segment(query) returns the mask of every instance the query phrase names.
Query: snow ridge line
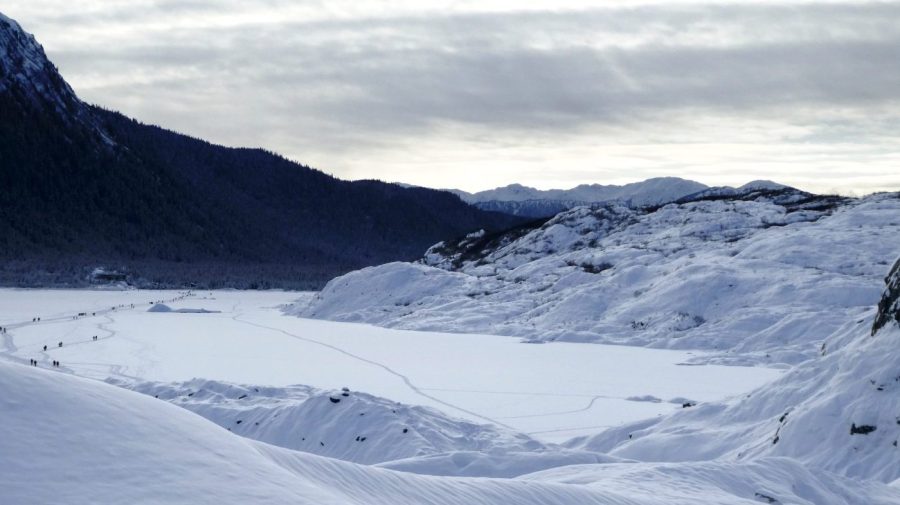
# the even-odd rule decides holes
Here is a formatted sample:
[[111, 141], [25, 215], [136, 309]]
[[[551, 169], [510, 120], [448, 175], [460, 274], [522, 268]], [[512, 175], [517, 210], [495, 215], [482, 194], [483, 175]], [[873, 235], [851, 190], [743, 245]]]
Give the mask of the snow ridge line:
[[458, 406], [426, 393], [412, 382], [407, 376], [391, 368], [384, 364], [352, 353], [334, 345], [310, 338], [297, 335], [276, 327], [272, 327], [240, 319], [241, 314], [237, 314], [231, 318], [237, 322], [264, 329], [281, 333], [287, 336], [310, 343], [328, 348], [352, 358], [380, 368], [402, 380], [412, 391], [421, 396], [448, 407], [468, 414], [488, 422], [514, 431], [519, 431], [512, 427], [496, 420]]

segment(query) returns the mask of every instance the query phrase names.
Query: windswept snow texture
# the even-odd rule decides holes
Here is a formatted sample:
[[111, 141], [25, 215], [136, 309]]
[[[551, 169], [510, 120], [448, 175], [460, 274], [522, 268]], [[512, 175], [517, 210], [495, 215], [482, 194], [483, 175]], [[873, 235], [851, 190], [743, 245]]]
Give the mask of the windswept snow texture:
[[879, 299], [883, 277], [900, 248], [900, 199], [897, 194], [879, 194], [857, 200], [810, 195], [761, 183], [736, 193], [705, 192], [695, 200], [642, 211], [615, 204], [572, 209], [533, 229], [522, 229], [500, 236], [472, 235], [457, 243], [445, 242], [432, 247], [420, 263], [393, 263], [349, 273], [332, 281], [313, 300], [296, 304], [289, 312], [304, 317], [359, 322], [404, 329], [520, 336], [530, 342], [593, 342], [677, 349], [700, 349], [717, 353], [698, 357], [700, 361], [733, 364], [794, 364], [816, 356], [825, 340], [849, 321], [859, 321]]
[[688, 464], [675, 467], [628, 463], [565, 467], [517, 479], [476, 479], [427, 477], [372, 468], [271, 446], [239, 437], [194, 414], [154, 398], [94, 381], [2, 361], [0, 365], [0, 421], [4, 436], [0, 437], [0, 485], [5, 503], [28, 504], [85, 503], [100, 505], [130, 503], [203, 504], [388, 504], [392, 505], [461, 504], [654, 504], [755, 504], [760, 493], [786, 503], [825, 505], [855, 502], [877, 505], [897, 503], [900, 490], [883, 485], [853, 482], [824, 472], [806, 470], [790, 460], [764, 460], [744, 465]]

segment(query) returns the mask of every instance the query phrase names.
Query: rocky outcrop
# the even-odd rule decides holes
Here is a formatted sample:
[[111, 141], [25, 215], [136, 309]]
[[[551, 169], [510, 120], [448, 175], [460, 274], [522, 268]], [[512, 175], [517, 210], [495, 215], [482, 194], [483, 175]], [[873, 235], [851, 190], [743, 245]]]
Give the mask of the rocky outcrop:
[[872, 330], [872, 335], [892, 321], [896, 323], [900, 323], [900, 258], [898, 258], [885, 280], [886, 287], [882, 297], [878, 305], [878, 311], [875, 318]]

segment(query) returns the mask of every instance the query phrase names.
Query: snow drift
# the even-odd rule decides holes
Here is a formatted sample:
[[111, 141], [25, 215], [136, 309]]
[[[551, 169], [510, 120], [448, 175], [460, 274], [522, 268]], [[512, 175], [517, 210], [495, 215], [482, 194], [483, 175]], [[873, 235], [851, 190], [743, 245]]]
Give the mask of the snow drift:
[[784, 503], [825, 505], [847, 503], [855, 498], [874, 505], [897, 503], [900, 490], [873, 483], [859, 483], [821, 472], [807, 471], [790, 460], [770, 459], [747, 465], [686, 464], [677, 467], [631, 463], [583, 465], [562, 468], [520, 479], [471, 479], [421, 476], [368, 467], [279, 448], [242, 438], [188, 411], [139, 393], [57, 372], [0, 362], [0, 421], [5, 433], [0, 439], [0, 481], [4, 502], [20, 504], [81, 503], [104, 504], [138, 503], [197, 504], [439, 504], [658, 504], [725, 504], [758, 503], [759, 495], [772, 495]]

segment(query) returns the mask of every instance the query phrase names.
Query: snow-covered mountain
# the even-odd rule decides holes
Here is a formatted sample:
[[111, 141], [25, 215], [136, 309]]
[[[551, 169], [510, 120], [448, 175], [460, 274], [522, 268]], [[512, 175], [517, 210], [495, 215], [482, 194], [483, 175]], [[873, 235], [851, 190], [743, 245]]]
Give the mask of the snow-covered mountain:
[[690, 201], [640, 210], [616, 204], [577, 208], [560, 214], [540, 226], [524, 227], [500, 234], [476, 233], [458, 241], [436, 244], [418, 263], [395, 263], [368, 268], [334, 279], [311, 302], [294, 307], [291, 312], [307, 317], [363, 322], [398, 328], [510, 335], [533, 341], [583, 341], [711, 351], [696, 359], [724, 363], [795, 364], [816, 355], [824, 341], [850, 321], [862, 322], [878, 299], [887, 262], [900, 250], [900, 199], [897, 194], [881, 194], [859, 199], [815, 196], [792, 189], [746, 189], [736, 193], [703, 195]]
[[700, 183], [675, 177], [658, 177], [639, 182], [622, 185], [583, 184], [567, 190], [559, 189], [541, 190], [517, 184], [512, 184], [504, 187], [473, 193], [454, 190], [462, 199], [470, 203], [494, 201], [509, 201], [548, 200], [588, 202], [598, 202], [616, 200], [632, 200], [636, 206], [673, 201], [684, 196], [704, 190], [708, 187]]
[[50, 103], [62, 114], [82, 106], [82, 104], [68, 84], [60, 77], [58, 71], [47, 58], [41, 46], [32, 35], [25, 32], [17, 22], [0, 13], [0, 91], [13, 91], [21, 98], [32, 101], [34, 105], [42, 107]]
[[518, 184], [512, 184], [504, 187], [473, 193], [456, 190], [450, 190], [465, 201], [482, 209], [529, 217], [548, 217], [568, 209], [593, 203], [615, 201], [634, 206], [659, 205], [705, 190], [707, 186], [697, 182], [674, 177], [661, 177], [624, 185], [583, 184], [567, 190], [558, 189], [540, 190]]
[[[6, 114], [13, 114], [21, 110], [39, 111], [40, 114], [46, 114], [63, 123], [71, 130], [67, 140], [71, 142], [94, 143], [100, 146], [109, 146], [113, 142], [90, 107], [82, 102], [47, 57], [42, 47], [32, 35], [23, 30], [16, 21], [0, 13], [0, 95], [8, 99]], [[20, 131], [20, 135], [27, 135], [28, 132]]]

